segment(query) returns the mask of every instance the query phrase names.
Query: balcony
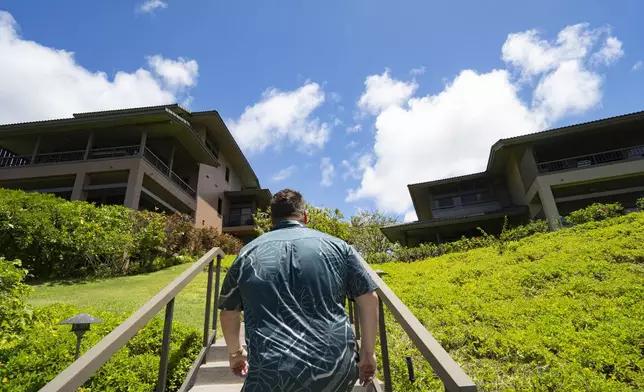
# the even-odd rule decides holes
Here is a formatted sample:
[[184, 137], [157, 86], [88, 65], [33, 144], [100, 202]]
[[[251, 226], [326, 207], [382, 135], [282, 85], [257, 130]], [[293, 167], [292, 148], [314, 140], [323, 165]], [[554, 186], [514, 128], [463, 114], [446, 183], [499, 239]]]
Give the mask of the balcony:
[[546, 173], [581, 168], [598, 165], [628, 160], [640, 159], [644, 158], [644, 146], [636, 146], [621, 149], [608, 151], [592, 154], [574, 157], [545, 162], [537, 163], [537, 168], [540, 173]]
[[[90, 149], [87, 153], [83, 150], [36, 154], [35, 156], [22, 156], [0, 157], [0, 168], [11, 168], [27, 166], [52, 164], [99, 159], [109, 159], [116, 158], [140, 156], [140, 145], [124, 146], [105, 148]], [[145, 148], [143, 152], [143, 158], [192, 198], [196, 199], [196, 191], [185, 182], [148, 148]]]

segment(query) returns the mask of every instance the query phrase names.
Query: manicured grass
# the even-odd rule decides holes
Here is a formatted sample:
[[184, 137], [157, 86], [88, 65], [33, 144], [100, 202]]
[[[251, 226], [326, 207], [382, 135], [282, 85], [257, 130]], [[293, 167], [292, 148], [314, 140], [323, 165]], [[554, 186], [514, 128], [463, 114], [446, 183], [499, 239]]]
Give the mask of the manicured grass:
[[[35, 306], [41, 306], [56, 303], [72, 304], [82, 309], [95, 309], [106, 310], [122, 314], [128, 314], [135, 311], [176, 277], [188, 268], [191, 264], [183, 264], [152, 273], [139, 275], [97, 280], [72, 284], [66, 283], [45, 283], [32, 286], [34, 290], [33, 294], [29, 297], [28, 302]], [[176, 299], [174, 316], [175, 320], [199, 327], [203, 326], [207, 273], [202, 272], [186, 287]], [[226, 256], [222, 263], [222, 281], [228, 267], [236, 256]], [[164, 316], [161, 311], [160, 317]]]

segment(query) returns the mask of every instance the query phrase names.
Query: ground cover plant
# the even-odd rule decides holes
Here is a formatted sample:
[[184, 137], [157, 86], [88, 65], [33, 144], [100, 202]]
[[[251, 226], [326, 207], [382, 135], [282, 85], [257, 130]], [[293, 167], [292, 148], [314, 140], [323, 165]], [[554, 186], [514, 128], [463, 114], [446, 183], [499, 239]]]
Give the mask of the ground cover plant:
[[[377, 267], [389, 273], [384, 280], [484, 391], [644, 391], [644, 248], [644, 213], [634, 213], [626, 216], [584, 224], [552, 233], [539, 233], [523, 239], [506, 243], [504, 248], [494, 246], [443, 255], [414, 263], [388, 263]], [[387, 326], [394, 378], [394, 390], [441, 390], [441, 386], [426, 363], [391, 316], [387, 314]], [[405, 354], [414, 357], [417, 381], [412, 385], [406, 378]]]

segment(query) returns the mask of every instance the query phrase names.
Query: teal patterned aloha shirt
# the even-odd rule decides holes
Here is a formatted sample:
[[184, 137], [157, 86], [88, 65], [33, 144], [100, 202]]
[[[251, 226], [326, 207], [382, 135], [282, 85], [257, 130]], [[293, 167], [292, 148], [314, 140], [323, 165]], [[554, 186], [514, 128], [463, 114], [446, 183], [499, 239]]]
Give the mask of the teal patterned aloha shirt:
[[219, 308], [223, 310], [243, 310], [248, 350], [249, 371], [244, 384], [243, 392], [346, 392], [351, 390], [358, 377], [354, 337], [344, 306], [346, 298], [352, 299], [376, 290], [377, 286], [359, 262], [355, 250], [342, 240], [308, 228], [296, 221], [287, 220], [282, 222], [271, 231], [252, 241], [242, 249], [226, 275], [221, 290]]

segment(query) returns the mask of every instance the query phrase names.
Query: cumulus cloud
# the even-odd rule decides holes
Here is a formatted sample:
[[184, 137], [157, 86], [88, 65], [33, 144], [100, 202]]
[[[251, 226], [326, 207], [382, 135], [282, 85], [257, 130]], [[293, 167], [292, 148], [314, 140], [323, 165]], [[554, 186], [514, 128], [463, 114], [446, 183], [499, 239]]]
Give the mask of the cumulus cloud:
[[632, 71], [636, 71], [640, 69], [644, 64], [644, 62], [642, 60], [638, 60], [632, 67]]
[[350, 133], [359, 132], [362, 128], [361, 124], [356, 124], [356, 125], [349, 127], [346, 128], [347, 133]]
[[278, 182], [278, 181], [282, 181], [292, 176], [296, 169], [296, 165], [292, 165], [282, 169], [276, 173], [272, 176], [272, 180]]
[[330, 187], [333, 183], [333, 179], [335, 175], [335, 170], [334, 166], [331, 162], [331, 159], [328, 157], [323, 157], [320, 165], [321, 175], [322, 179], [321, 180], [320, 185], [324, 187]]
[[[104, 72], [92, 72], [77, 63], [73, 53], [61, 49], [48, 47], [22, 37], [18, 32], [18, 24], [9, 12], [0, 11], [0, 93], [0, 123], [7, 123], [70, 117], [73, 113], [165, 104], [182, 101], [187, 98], [184, 91], [180, 92], [169, 83], [170, 79], [158, 69], [138, 69], [133, 72], [118, 71], [111, 77]], [[192, 87], [196, 82], [196, 72], [190, 84], [184, 87]], [[158, 55], [161, 62], [167, 61]], [[193, 66], [196, 71], [197, 65], [195, 61]]]
[[270, 146], [277, 146], [286, 142], [295, 144], [300, 151], [309, 151], [314, 148], [321, 148], [329, 140], [331, 128], [329, 124], [312, 117], [312, 113], [323, 104], [326, 96], [318, 83], [308, 82], [297, 90], [284, 92], [274, 88], [265, 91], [260, 101], [251, 106], [247, 107], [238, 119], [229, 119], [227, 123], [236, 140], [244, 151], [250, 154], [263, 151]]
[[[376, 134], [372, 158], [353, 168], [360, 171], [360, 185], [348, 192], [347, 201], [370, 199], [380, 209], [414, 218], [407, 184], [426, 181], [485, 170], [490, 147], [499, 139], [525, 134], [545, 129], [565, 116], [585, 112], [599, 104], [602, 96], [603, 67], [616, 61], [623, 53], [619, 40], [611, 36], [608, 28], [591, 29], [586, 23], [565, 27], [552, 42], [542, 38], [536, 29], [510, 34], [500, 50], [507, 67], [482, 73], [471, 70], [462, 70], [438, 93], [425, 96], [414, 96], [417, 87], [416, 81], [392, 80], [387, 69], [383, 75], [370, 75], [365, 82], [365, 91], [357, 104], [375, 115]], [[399, 94], [383, 94], [383, 90], [397, 91]]]
[[167, 3], [161, 0], [147, 0], [141, 4], [137, 7], [137, 11], [143, 13], [151, 13], [158, 9], [164, 9], [168, 7]]
[[173, 88], [182, 89], [186, 87], [191, 87], [196, 85], [198, 74], [198, 63], [194, 60], [188, 60], [181, 58], [174, 60], [161, 57], [163, 56], [157, 55], [147, 57], [149, 66], [156, 74], [160, 76], [169, 87]]
[[395, 106], [399, 106], [406, 102], [413, 94], [418, 87], [415, 82], [408, 83], [396, 80], [391, 78], [389, 70], [387, 68], [382, 75], [369, 75], [365, 81], [365, 91], [360, 98], [358, 102], [358, 107], [365, 113], [376, 115], [390, 107]]

